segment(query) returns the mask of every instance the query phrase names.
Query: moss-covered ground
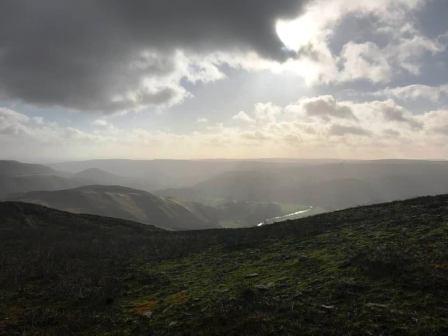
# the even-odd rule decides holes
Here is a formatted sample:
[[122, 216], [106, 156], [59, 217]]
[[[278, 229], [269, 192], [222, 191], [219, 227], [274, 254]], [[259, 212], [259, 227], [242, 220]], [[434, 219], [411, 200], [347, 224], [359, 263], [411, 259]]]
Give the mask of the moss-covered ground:
[[[9, 335], [307, 335], [448, 335], [448, 195], [351, 209], [261, 228], [238, 230], [216, 230], [185, 233], [148, 232], [148, 240], [138, 240], [130, 247], [111, 239], [108, 244], [118, 244], [118, 250], [110, 249], [110, 253], [96, 255], [104, 259], [95, 262], [90, 259], [96, 253], [74, 248], [72, 256], [54, 257], [54, 263], [42, 277], [44, 264], [38, 264], [32, 272], [25, 263], [20, 284], [13, 281], [14, 272], [6, 272], [14, 262], [14, 258], [3, 259], [2, 285], [0, 307], [0, 334]], [[127, 252], [120, 258], [114, 258], [125, 245]], [[152, 243], [152, 249], [141, 248]], [[63, 269], [59, 262], [63, 262], [68, 271]]]

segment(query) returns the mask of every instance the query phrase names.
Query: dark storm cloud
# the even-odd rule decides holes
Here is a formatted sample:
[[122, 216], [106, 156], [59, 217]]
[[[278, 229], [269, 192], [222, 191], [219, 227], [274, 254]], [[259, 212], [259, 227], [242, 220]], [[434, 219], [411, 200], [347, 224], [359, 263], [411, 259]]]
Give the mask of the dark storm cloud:
[[[1, 0], [0, 5], [0, 96], [43, 105], [57, 105], [84, 110], [117, 110], [129, 107], [127, 101], [112, 102], [111, 98], [115, 95], [138, 88], [144, 76], [159, 75], [173, 71], [175, 65], [169, 56], [176, 49], [198, 52], [221, 51], [254, 51], [263, 57], [278, 59], [284, 57], [282, 45], [275, 32], [275, 19], [297, 16], [303, 0], [92, 0]], [[169, 99], [176, 94], [174, 88], [164, 87], [160, 92], [140, 93], [146, 103], [159, 104], [164, 98]], [[150, 49], [159, 55], [144, 67], [130, 67], [130, 62], [137, 60], [141, 52]]]

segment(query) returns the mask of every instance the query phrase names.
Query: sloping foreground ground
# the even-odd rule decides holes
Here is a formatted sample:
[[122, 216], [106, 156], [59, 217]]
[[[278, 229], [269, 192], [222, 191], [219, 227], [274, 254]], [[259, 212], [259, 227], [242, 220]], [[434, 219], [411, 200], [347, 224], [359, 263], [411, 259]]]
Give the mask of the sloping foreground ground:
[[448, 196], [437, 196], [351, 209], [254, 229], [166, 232], [137, 224], [108, 218], [70, 214], [30, 204], [0, 203], [0, 296], [0, 334], [7, 335], [443, 335], [448, 335]]

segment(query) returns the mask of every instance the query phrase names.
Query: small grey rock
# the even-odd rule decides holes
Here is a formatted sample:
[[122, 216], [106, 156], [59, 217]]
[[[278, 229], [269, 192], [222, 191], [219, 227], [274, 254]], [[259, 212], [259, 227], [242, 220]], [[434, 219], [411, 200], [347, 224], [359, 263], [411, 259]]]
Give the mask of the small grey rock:
[[142, 313], [142, 317], [143, 316], [147, 318], [151, 318], [153, 314], [153, 312], [149, 310], [145, 311]]
[[321, 305], [321, 307], [327, 310], [332, 310], [336, 307], [333, 305]]
[[253, 278], [259, 276], [259, 274], [257, 273], [252, 273], [247, 275], [246, 274], [246, 278]]

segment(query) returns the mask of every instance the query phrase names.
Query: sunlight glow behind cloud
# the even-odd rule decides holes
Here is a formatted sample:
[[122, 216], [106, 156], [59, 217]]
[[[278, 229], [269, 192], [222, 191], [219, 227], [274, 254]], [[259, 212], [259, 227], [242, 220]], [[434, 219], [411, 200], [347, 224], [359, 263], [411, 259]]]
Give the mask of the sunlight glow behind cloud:
[[[79, 29], [57, 22], [70, 39], [59, 40], [45, 20], [35, 20], [48, 38], [31, 40], [5, 16], [0, 35], [12, 47], [4, 50], [0, 61], [0, 138], [4, 155], [34, 156], [43, 146], [50, 156], [59, 151], [73, 157], [117, 156], [148, 157], [228, 157], [287, 156], [316, 157], [331, 156], [358, 157], [367, 154], [371, 157], [398, 156], [442, 157], [448, 154], [445, 143], [448, 133], [447, 32], [426, 30], [420, 16], [428, 5], [438, 0], [393, 0], [359, 1], [352, 0], [266, 1], [256, 9], [250, 0], [228, 2], [227, 20], [221, 20], [221, 12], [208, 0], [196, 1], [195, 21], [187, 19], [162, 0], [137, 0], [133, 4], [113, 0], [109, 3], [101, 1], [87, 13], [75, 3], [61, 10], [62, 18], [72, 13], [85, 18], [92, 35], [79, 35]], [[106, 36], [99, 35], [97, 18], [103, 5], [128, 9], [119, 25], [112, 16], [102, 27]], [[49, 3], [34, 14], [37, 18], [58, 18]], [[17, 16], [23, 15], [23, 3], [6, 0]], [[150, 9], [166, 11], [171, 22], [160, 21]], [[249, 23], [243, 10], [254, 13], [256, 21]], [[179, 10], [188, 11], [188, 7], [181, 1]], [[30, 26], [29, 35], [33, 36], [36, 27]]]

